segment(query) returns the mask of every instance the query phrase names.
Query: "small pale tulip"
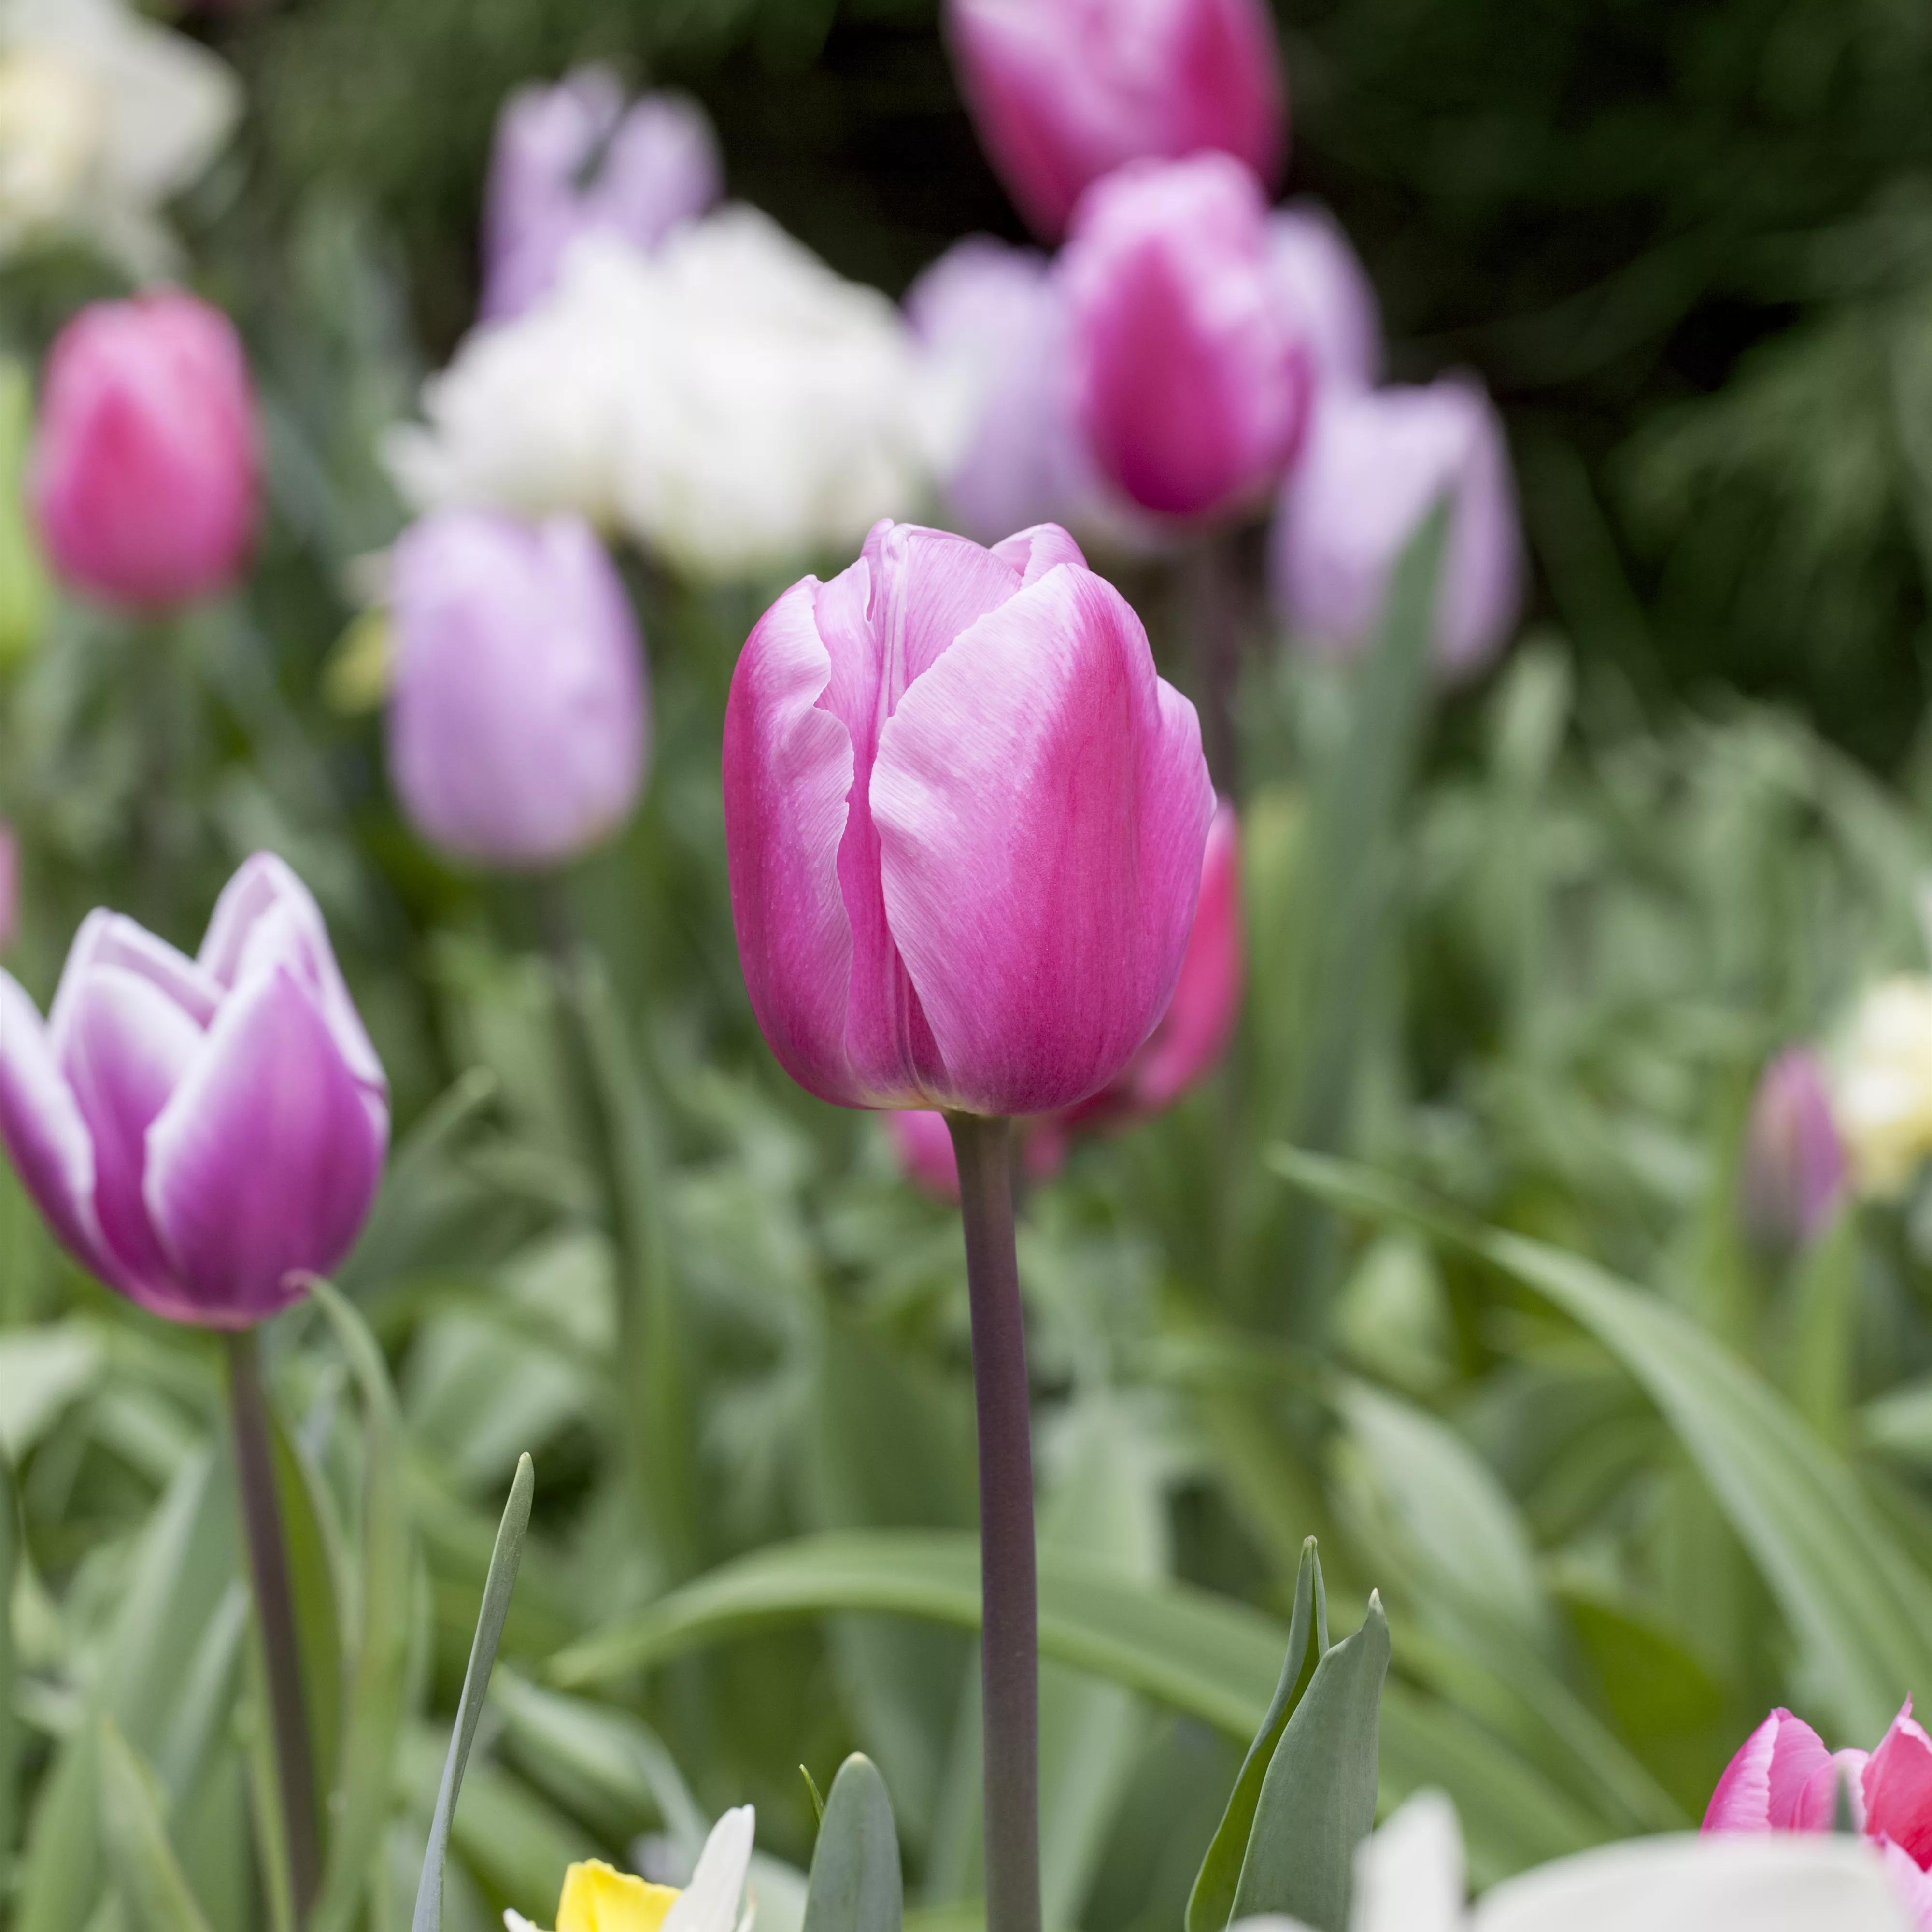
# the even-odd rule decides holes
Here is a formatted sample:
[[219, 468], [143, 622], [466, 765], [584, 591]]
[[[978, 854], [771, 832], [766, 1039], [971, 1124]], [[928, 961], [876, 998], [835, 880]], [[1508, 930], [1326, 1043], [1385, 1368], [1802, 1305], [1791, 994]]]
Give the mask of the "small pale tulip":
[[738, 662], [727, 712], [723, 776], [732, 898], [740, 952], [754, 1013], [781, 1064], [807, 1089], [838, 1104], [1025, 1115], [1067, 1106], [1102, 1088], [1130, 1060], [1170, 999], [1191, 928], [1213, 800], [1192, 706], [1157, 676], [1143, 627], [1123, 597], [1090, 571], [1065, 532], [1047, 525], [987, 550], [950, 534], [881, 523], [855, 565], [828, 584], [805, 578], [760, 620]]
[[1058, 238], [1084, 189], [1124, 163], [1142, 158], [1178, 158], [1206, 149], [1231, 154], [1266, 182], [1275, 179], [1286, 144], [1285, 88], [1272, 22], [1262, 0], [951, 0], [947, 14], [950, 41], [982, 141], [1022, 212], [1045, 238]]
[[485, 284], [482, 313], [494, 320], [519, 314], [554, 286], [566, 253], [580, 235], [607, 233], [645, 250], [653, 248], [675, 227], [703, 214], [722, 194], [722, 166], [715, 135], [701, 108], [685, 95], [668, 92], [650, 92], [627, 106], [620, 82], [608, 68], [579, 68], [555, 86], [520, 88], [502, 110], [496, 133], [484, 213]]
[[1363, 265], [1334, 217], [1318, 201], [1304, 200], [1274, 211], [1268, 220], [1270, 270], [1281, 298], [1294, 318], [1310, 355], [1317, 386], [1367, 389], [1382, 378], [1383, 347], [1379, 303]]
[[1436, 648], [1438, 667], [1449, 677], [1471, 674], [1490, 661], [1508, 640], [1520, 604], [1522, 560], [1514, 486], [1502, 428], [1484, 393], [1474, 382], [1450, 377], [1425, 387], [1396, 387], [1357, 393], [1333, 388], [1322, 394], [1301, 457], [1283, 488], [1270, 542], [1274, 585], [1282, 613], [1298, 635], [1313, 647], [1348, 656], [1364, 646], [1376, 625], [1393, 566], [1435, 502], [1451, 497], [1451, 522], [1437, 610]]
[[85, 308], [61, 332], [49, 358], [28, 484], [29, 499], [44, 548], [56, 572], [70, 584], [114, 604], [145, 610], [166, 610], [225, 590], [244, 568], [256, 521], [256, 434], [253, 396], [241, 343], [222, 313], [183, 292], [166, 291]]
[[1900, 976], [1872, 987], [1859, 1004], [1834, 1069], [1833, 1112], [1850, 1154], [1855, 1178], [1862, 1190], [1876, 1196], [1894, 1196], [1902, 1191], [1932, 1150], [1932, 979]]
[[1808, 1048], [1796, 1048], [1779, 1055], [1765, 1070], [1754, 1098], [1747, 1133], [1740, 1186], [1740, 1204], [1745, 1224], [1756, 1238], [1774, 1250], [1802, 1246], [1812, 1241], [1831, 1222], [1846, 1192], [1846, 1153], [1833, 1118], [1826, 1069], [1819, 1055]]
[[455, 508], [430, 514], [405, 532], [394, 550], [391, 602], [394, 638], [388, 739], [391, 776], [410, 818], [426, 841], [456, 859], [508, 868], [538, 868], [564, 862], [598, 843], [629, 816], [643, 782], [649, 741], [648, 694], [641, 644], [625, 587], [590, 529], [579, 520], [560, 517], [535, 527], [495, 512]]
[[1075, 382], [1081, 421], [1099, 468], [1136, 505], [1165, 515], [1192, 518], [1250, 506], [1274, 487], [1295, 451], [1303, 432], [1312, 379], [1308, 349], [1270, 270], [1267, 212], [1258, 182], [1238, 161], [1206, 153], [1180, 163], [1134, 163], [1096, 184], [1082, 200], [1061, 263], [1073, 316]]
[[46, 1022], [17, 983], [0, 971], [0, 1136], [26, 1189], [70, 1252], [111, 1286], [158, 1315], [216, 1328], [250, 1326], [302, 1294], [306, 1274], [326, 1270], [348, 1252], [372, 1203], [382, 1169], [390, 1123], [386, 1082], [338, 969], [320, 913], [306, 889], [281, 860], [260, 854], [242, 866], [220, 898], [198, 957], [191, 960], [124, 917], [98, 910], [80, 928]]

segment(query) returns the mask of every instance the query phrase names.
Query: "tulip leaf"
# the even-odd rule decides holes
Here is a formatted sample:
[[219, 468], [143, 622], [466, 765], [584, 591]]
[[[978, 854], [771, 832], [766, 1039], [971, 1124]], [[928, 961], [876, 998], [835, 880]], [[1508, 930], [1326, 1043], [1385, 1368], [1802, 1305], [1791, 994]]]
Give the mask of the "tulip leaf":
[[329, 1805], [332, 1828], [322, 1886], [308, 1932], [346, 1932], [357, 1912], [389, 1817], [392, 1766], [402, 1720], [416, 1557], [406, 1496], [406, 1452], [400, 1413], [380, 1349], [358, 1310], [332, 1286], [318, 1280], [310, 1289], [334, 1330], [362, 1396], [364, 1421], [360, 1600], [344, 1725]]
[[1932, 1631], [1923, 1615], [1932, 1583], [1896, 1538], [1858, 1476], [1768, 1384], [1671, 1304], [1574, 1254], [1484, 1225], [1398, 1182], [1326, 1157], [1280, 1146], [1267, 1156], [1276, 1173], [1337, 1208], [1380, 1222], [1402, 1222], [1495, 1267], [1567, 1312], [1613, 1354], [1661, 1411], [1763, 1576], [1826, 1687], [1839, 1722], [1851, 1736], [1880, 1736], [1906, 1693], [1932, 1681]]
[[18, 1828], [19, 1726], [14, 1706], [16, 1666], [11, 1613], [21, 1541], [15, 1484], [12, 1468], [4, 1454], [0, 1454], [0, 1900], [10, 1897]]
[[96, 1720], [102, 1830], [110, 1868], [128, 1917], [140, 1932], [209, 1932], [207, 1919], [187, 1882], [166, 1833], [164, 1820], [165, 1800], [157, 1780], [108, 1716]]
[[1249, 1748], [1220, 1822], [1196, 1880], [1186, 1910], [1186, 1932], [1220, 1932], [1231, 1921], [1239, 1878], [1264, 1778], [1277, 1744], [1319, 1662], [1327, 1639], [1325, 1599], [1315, 1538], [1305, 1541], [1298, 1575], [1286, 1653], [1280, 1676], [1268, 1710]]
[[454, 1725], [436, 1803], [412, 1921], [412, 1932], [440, 1932], [445, 1870], [452, 1822], [467, 1762], [484, 1705], [527, 1531], [534, 1484], [533, 1467], [527, 1454], [520, 1460], [493, 1551]]
[[842, 1764], [826, 1798], [811, 1869], [803, 1932], [901, 1932], [903, 1919], [903, 1892], [897, 1833], [890, 1800], [880, 1774], [868, 1757], [854, 1753]]
[[1346, 1932], [1354, 1853], [1375, 1823], [1380, 1702], [1390, 1655], [1389, 1633], [1378, 1597], [1372, 1592], [1362, 1627], [1323, 1654], [1273, 1752], [1262, 1786], [1233, 1904], [1235, 1918], [1276, 1913], [1300, 1919], [1317, 1932]]

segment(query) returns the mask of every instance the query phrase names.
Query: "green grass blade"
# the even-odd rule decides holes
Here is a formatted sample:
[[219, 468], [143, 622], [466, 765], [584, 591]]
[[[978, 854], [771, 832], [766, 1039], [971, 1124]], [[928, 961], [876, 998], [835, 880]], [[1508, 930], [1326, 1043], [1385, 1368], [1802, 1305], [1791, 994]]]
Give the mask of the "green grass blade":
[[164, 1801], [156, 1780], [109, 1717], [97, 1719], [101, 1826], [109, 1864], [128, 1917], [140, 1932], [209, 1932], [207, 1919], [190, 1888], [167, 1835], [164, 1821]]

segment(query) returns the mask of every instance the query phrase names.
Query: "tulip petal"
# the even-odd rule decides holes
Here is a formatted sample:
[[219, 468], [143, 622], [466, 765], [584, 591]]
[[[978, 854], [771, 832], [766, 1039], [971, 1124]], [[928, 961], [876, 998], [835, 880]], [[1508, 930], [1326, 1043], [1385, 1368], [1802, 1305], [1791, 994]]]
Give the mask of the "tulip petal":
[[70, 1017], [80, 989], [96, 968], [112, 968], [142, 978], [161, 993], [200, 1028], [210, 1022], [224, 995], [224, 986], [199, 964], [124, 916], [97, 909], [85, 919], [72, 944], [50, 1011], [48, 1026], [57, 1055], [64, 1055]]
[[1901, 1847], [1922, 1869], [1932, 1863], [1932, 1739], [1912, 1718], [1910, 1698], [1865, 1766], [1862, 1781], [1865, 1805], [1865, 1830]]
[[1460, 1826], [1453, 1804], [1439, 1791], [1426, 1790], [1412, 1797], [1358, 1848], [1354, 1861], [1359, 1922], [1375, 1932], [1462, 1932], [1466, 1887], [1464, 1852]]
[[1880, 1841], [1880, 1847], [1894, 1888], [1910, 1916], [1916, 1932], [1932, 1932], [1932, 1874], [1922, 1869], [1906, 1852], [1888, 1838]]
[[1021, 572], [1022, 585], [1029, 585], [1060, 563], [1066, 562], [1085, 568], [1085, 559], [1075, 539], [1058, 524], [1046, 522], [1016, 532], [993, 546], [992, 554]]
[[93, 1205], [95, 1172], [93, 1148], [76, 1101], [58, 1065], [47, 1030], [30, 998], [10, 974], [0, 969], [0, 1137], [24, 1186], [63, 1244], [85, 1266], [111, 1280], [116, 1271], [106, 1251]]
[[1702, 1822], [1703, 1832], [1761, 1832], [1794, 1828], [1801, 1796], [1811, 1778], [1831, 1764], [1830, 1755], [1814, 1730], [1780, 1707], [1773, 1711], [1741, 1746], [1716, 1786]]
[[146, 1199], [154, 1226], [178, 1277], [194, 1286], [194, 1318], [214, 1326], [244, 1325], [260, 1319], [299, 1295], [292, 1272], [325, 1270], [338, 1262], [354, 1240], [376, 1191], [386, 1143], [386, 1112], [372, 1104], [310, 994], [286, 964], [244, 982], [223, 1006], [201, 1054], [148, 1133]]
[[754, 1808], [748, 1804], [726, 1811], [712, 1828], [688, 1886], [681, 1892], [664, 1919], [660, 1932], [734, 1932], [753, 1848], [755, 1816]]
[[1192, 923], [1213, 800], [1192, 706], [1156, 677], [1143, 629], [1124, 599], [1101, 578], [1058, 567], [968, 629], [910, 690], [882, 730], [870, 794], [890, 926], [945, 1064], [947, 1103], [988, 1114], [1044, 1112], [1077, 1102], [1119, 1072], [1170, 998]]

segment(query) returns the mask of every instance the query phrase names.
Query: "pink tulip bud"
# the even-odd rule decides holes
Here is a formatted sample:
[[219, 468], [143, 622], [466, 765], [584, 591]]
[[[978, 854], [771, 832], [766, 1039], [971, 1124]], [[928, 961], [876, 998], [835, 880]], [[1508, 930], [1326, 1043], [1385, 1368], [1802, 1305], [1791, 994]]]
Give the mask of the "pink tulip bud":
[[1450, 677], [1471, 674], [1490, 661], [1508, 640], [1520, 606], [1522, 562], [1514, 487], [1502, 428], [1485, 394], [1474, 382], [1450, 377], [1425, 387], [1394, 387], [1358, 394], [1333, 388], [1321, 396], [1300, 460], [1284, 485], [1270, 543], [1275, 592], [1288, 622], [1311, 646], [1348, 656], [1364, 647], [1376, 628], [1393, 566], [1434, 504], [1447, 494], [1453, 498], [1448, 550], [1438, 600], [1436, 644], [1438, 665]]
[[124, 916], [97, 910], [78, 932], [47, 1022], [12, 977], [0, 971], [0, 1135], [22, 1181], [69, 1251], [110, 1286], [158, 1315], [212, 1328], [245, 1328], [300, 1297], [304, 1273], [327, 1270], [348, 1251], [366, 1217], [381, 1174], [390, 1124], [386, 1081], [338, 969], [320, 912], [306, 889], [280, 860], [259, 854], [244, 865], [220, 897], [198, 957], [191, 960]]
[[1270, 270], [1282, 301], [1294, 319], [1310, 355], [1317, 384], [1364, 389], [1381, 380], [1383, 350], [1380, 305], [1365, 269], [1336, 219], [1321, 202], [1306, 199], [1274, 211], [1268, 218]]
[[502, 320], [524, 311], [555, 284], [569, 246], [585, 233], [608, 234], [648, 250], [676, 226], [703, 214], [722, 194], [722, 167], [716, 136], [700, 106], [685, 95], [668, 92], [648, 93], [627, 107], [620, 82], [608, 68], [580, 68], [555, 86], [522, 88], [506, 104], [496, 127], [484, 214], [485, 284], [482, 308], [486, 319]]
[[454, 858], [511, 868], [548, 867], [580, 855], [622, 825], [634, 806], [644, 776], [649, 734], [648, 688], [637, 623], [620, 578], [586, 523], [562, 517], [534, 527], [494, 512], [458, 508], [431, 514], [406, 531], [394, 550], [392, 604], [394, 640], [388, 740], [391, 776], [410, 819], [425, 840]]
[[1766, 1070], [1754, 1097], [1747, 1134], [1740, 1186], [1740, 1205], [1745, 1225], [1758, 1240], [1774, 1249], [1802, 1246], [1816, 1238], [1833, 1220], [1847, 1190], [1846, 1152], [1833, 1118], [1826, 1070], [1816, 1052], [1801, 1047], [1780, 1054]]
[[947, 18], [954, 58], [984, 147], [1020, 208], [1042, 237], [1058, 239], [1082, 193], [1093, 182], [1133, 159], [1183, 158], [1206, 149], [1231, 154], [1268, 183], [1276, 178], [1286, 143], [1285, 88], [1272, 22], [1262, 0], [950, 0]]
[[1061, 264], [1073, 315], [1075, 379], [1081, 419], [1100, 468], [1135, 504], [1167, 515], [1196, 518], [1256, 502], [1278, 482], [1302, 436], [1312, 378], [1308, 352], [1270, 272], [1267, 212], [1258, 183], [1238, 161], [1205, 153], [1178, 163], [1132, 163], [1096, 184], [1082, 200]]
[[[890, 1111], [885, 1117], [890, 1138], [906, 1172], [919, 1187], [937, 1199], [956, 1204], [960, 1196], [958, 1166], [950, 1131], [942, 1113], [924, 1108]], [[1035, 1186], [1052, 1178], [1064, 1164], [1069, 1144], [1058, 1118], [1048, 1116], [1019, 1122], [1016, 1143], [1021, 1178]]]
[[29, 498], [44, 547], [56, 572], [70, 584], [114, 604], [150, 612], [176, 607], [225, 589], [240, 575], [250, 549], [257, 513], [254, 405], [244, 352], [232, 325], [220, 311], [181, 291], [166, 291], [85, 308], [60, 333], [50, 356], [29, 479]]
[[0, 954], [10, 950], [16, 935], [18, 923], [19, 866], [19, 842], [10, 824], [0, 819]]
[[1144, 629], [1124, 598], [1090, 571], [1065, 532], [1046, 525], [986, 549], [950, 534], [881, 522], [854, 566], [828, 584], [808, 577], [783, 595], [754, 627], [736, 668], [726, 717], [723, 776], [732, 904], [752, 1009], [780, 1062], [809, 1091], [847, 1106], [950, 1108], [992, 1115], [1046, 1113], [1094, 1093], [1124, 1067], [1168, 1002], [1187, 946], [1214, 801], [1192, 706], [1157, 676]]

